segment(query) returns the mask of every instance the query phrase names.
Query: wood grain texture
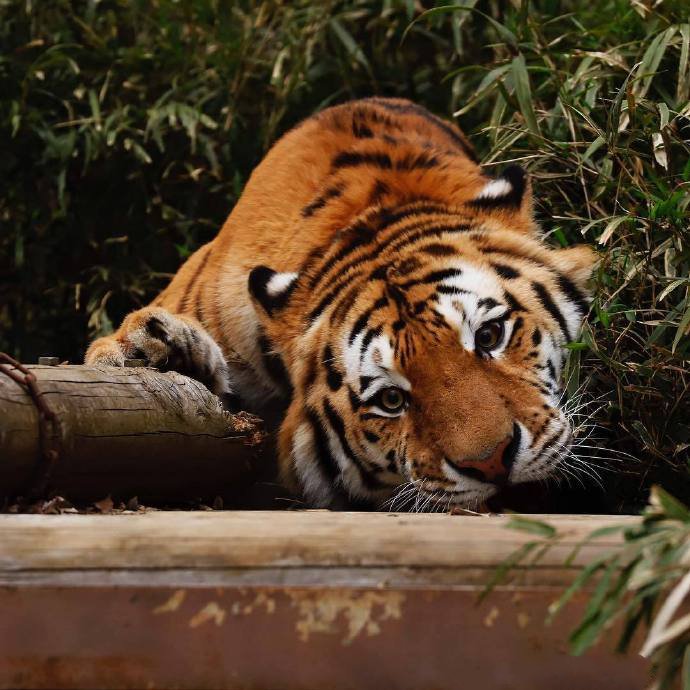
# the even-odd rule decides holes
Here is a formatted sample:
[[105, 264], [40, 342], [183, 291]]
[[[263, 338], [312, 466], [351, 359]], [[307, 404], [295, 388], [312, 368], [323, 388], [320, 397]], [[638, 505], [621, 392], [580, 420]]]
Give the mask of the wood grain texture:
[[[234, 415], [222, 409], [219, 399], [198, 382], [174, 372], [164, 373], [149, 369], [67, 366], [30, 366], [43, 396], [60, 419], [59, 459], [51, 478], [50, 489], [73, 500], [96, 500], [110, 494], [114, 496], [182, 500], [223, 494], [225, 488], [248, 474], [256, 449], [253, 445], [260, 437], [258, 420], [245, 415]], [[0, 374], [0, 498], [25, 492], [41, 462], [37, 409], [24, 387]]]
[[[5, 583], [29, 573], [64, 577], [69, 572], [76, 582], [87, 582], [89, 571], [98, 575], [98, 582], [141, 580], [142, 573], [160, 583], [178, 581], [169, 575], [174, 570], [186, 584], [236, 581], [263, 582], [328, 582], [332, 575], [342, 582], [380, 582], [390, 578], [423, 584], [443, 583], [475, 585], [532, 536], [506, 528], [507, 516], [457, 516], [434, 514], [334, 513], [325, 511], [162, 512], [128, 515], [0, 516], [0, 577]], [[553, 586], [569, 582], [578, 568], [620, 541], [614, 534], [584, 546], [572, 564], [566, 567], [563, 563], [574, 547], [593, 530], [611, 524], [630, 524], [638, 518], [598, 516], [546, 516], [562, 537], [530, 575], [533, 582]]]

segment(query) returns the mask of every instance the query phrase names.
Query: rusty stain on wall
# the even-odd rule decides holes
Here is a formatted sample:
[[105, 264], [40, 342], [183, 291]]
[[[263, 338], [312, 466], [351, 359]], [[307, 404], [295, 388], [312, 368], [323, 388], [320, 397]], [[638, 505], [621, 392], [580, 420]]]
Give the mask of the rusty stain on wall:
[[209, 621], [214, 621], [217, 626], [221, 626], [225, 619], [227, 613], [226, 610], [219, 606], [217, 602], [211, 601], [194, 615], [189, 622], [189, 627], [196, 628]]
[[530, 616], [526, 613], [520, 611], [517, 615], [517, 622], [520, 629], [526, 628], [529, 624], [531, 620]]
[[270, 597], [264, 592], [260, 592], [255, 596], [254, 600], [247, 604], [237, 601], [232, 604], [231, 610], [231, 614], [235, 616], [244, 615], [249, 615], [258, 609], [263, 608], [266, 614], [273, 614], [276, 609], [275, 599]]
[[484, 619], [484, 625], [487, 627], [493, 627], [494, 623], [499, 616], [499, 609], [494, 606], [489, 612]]
[[186, 598], [186, 591], [181, 589], [177, 589], [168, 600], [154, 609], [153, 612], [156, 615], [177, 611]]
[[288, 593], [293, 607], [297, 608], [299, 617], [294, 625], [300, 639], [305, 642], [314, 634], [337, 634], [341, 628], [338, 618], [343, 617], [347, 625], [347, 632], [341, 641], [343, 645], [349, 645], [362, 633], [370, 637], [380, 634], [382, 621], [402, 618], [401, 608], [406, 596], [402, 592], [390, 591], [373, 592], [369, 591], [364, 592], [337, 590], [325, 590], [317, 591], [300, 590]]

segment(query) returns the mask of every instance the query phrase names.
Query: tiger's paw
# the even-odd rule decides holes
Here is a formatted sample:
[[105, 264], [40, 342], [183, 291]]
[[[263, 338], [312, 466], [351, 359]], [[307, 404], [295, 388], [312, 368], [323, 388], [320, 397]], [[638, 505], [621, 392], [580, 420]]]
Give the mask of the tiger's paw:
[[149, 365], [165, 371], [175, 371], [200, 381], [218, 396], [226, 396], [231, 394], [227, 364], [220, 347], [196, 320], [182, 315], [174, 315], [164, 308], [148, 307], [128, 315], [117, 332], [113, 335], [97, 339], [89, 346], [84, 363], [91, 365], [123, 366], [127, 358], [145, 359]]

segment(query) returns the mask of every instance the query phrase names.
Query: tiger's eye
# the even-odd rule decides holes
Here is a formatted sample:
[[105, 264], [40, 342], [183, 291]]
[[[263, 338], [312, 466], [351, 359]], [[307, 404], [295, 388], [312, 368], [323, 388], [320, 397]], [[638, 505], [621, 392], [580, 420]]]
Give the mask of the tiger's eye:
[[503, 334], [503, 324], [499, 322], [492, 322], [485, 324], [478, 329], [475, 336], [475, 343], [477, 348], [487, 351], [495, 348], [501, 341]]
[[402, 390], [396, 387], [389, 387], [382, 390], [379, 395], [379, 401], [381, 408], [388, 412], [394, 413], [399, 411], [404, 407], [406, 399]]

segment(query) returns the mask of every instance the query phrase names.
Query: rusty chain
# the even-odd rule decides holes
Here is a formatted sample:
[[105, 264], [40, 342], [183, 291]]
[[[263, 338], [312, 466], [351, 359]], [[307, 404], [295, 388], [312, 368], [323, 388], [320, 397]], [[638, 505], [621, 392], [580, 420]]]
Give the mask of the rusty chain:
[[30, 498], [39, 497], [44, 494], [53, 471], [59, 459], [60, 423], [56, 413], [51, 407], [38, 386], [38, 382], [35, 375], [23, 365], [5, 353], [0, 352], [0, 371], [25, 388], [37, 408], [38, 414], [40, 444], [43, 460], [38, 470], [37, 477], [32, 483], [27, 493]]

